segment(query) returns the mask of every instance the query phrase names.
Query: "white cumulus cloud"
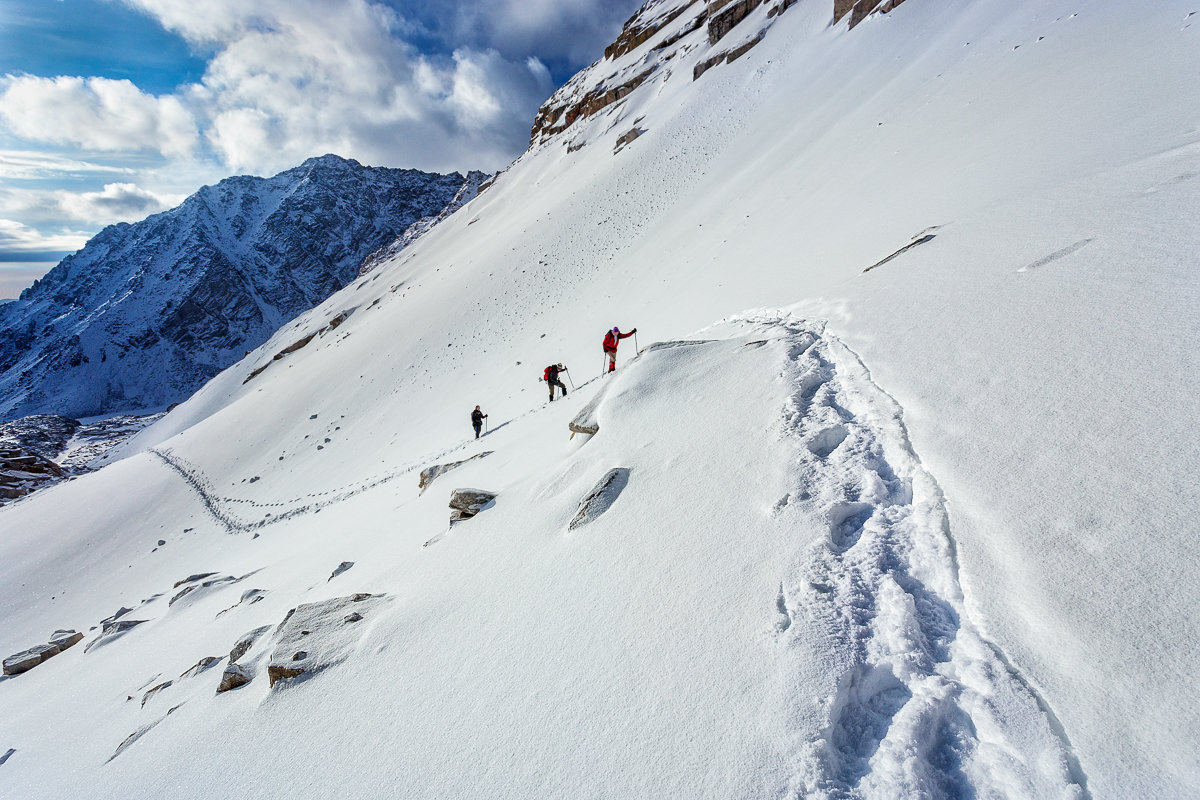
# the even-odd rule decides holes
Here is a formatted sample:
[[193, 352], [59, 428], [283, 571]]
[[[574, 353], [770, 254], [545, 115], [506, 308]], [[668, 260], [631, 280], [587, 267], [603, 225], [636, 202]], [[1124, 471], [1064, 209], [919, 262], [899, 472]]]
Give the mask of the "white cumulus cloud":
[[143, 92], [128, 80], [62, 76], [50, 78], [22, 75], [0, 78], [0, 120], [18, 137], [31, 141], [71, 145], [93, 150], [134, 152], [148, 150], [170, 155], [185, 155], [193, 149], [198, 139], [197, 128], [192, 114], [179, 98], [173, 96], [157, 97]]

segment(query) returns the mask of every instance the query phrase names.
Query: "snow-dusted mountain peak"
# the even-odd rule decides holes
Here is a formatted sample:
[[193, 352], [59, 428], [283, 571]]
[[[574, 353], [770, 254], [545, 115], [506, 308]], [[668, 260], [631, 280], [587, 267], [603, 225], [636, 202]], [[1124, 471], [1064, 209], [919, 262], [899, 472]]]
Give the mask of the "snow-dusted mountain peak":
[[158, 408], [184, 399], [206, 380], [265, 340], [278, 326], [352, 280], [365, 257], [422, 219], [434, 220], [466, 185], [478, 185], [477, 178], [365, 166], [329, 153], [271, 177], [235, 176], [202, 188], [176, 208], [152, 216], [139, 223], [110, 225], [13, 302], [0, 307], [0, 419], [51, 411], [77, 417], [125, 410]]

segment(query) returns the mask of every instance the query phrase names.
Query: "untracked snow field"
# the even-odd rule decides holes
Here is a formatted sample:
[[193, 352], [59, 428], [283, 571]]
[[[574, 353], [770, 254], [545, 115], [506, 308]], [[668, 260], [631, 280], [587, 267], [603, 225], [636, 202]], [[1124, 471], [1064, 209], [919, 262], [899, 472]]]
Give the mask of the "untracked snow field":
[[[294, 322], [126, 445], [117, 463], [0, 509], [0, 650], [16, 654], [66, 627], [87, 633], [83, 642], [0, 686], [0, 790], [21, 797], [399, 797], [1192, 798], [1200, 795], [1199, 573], [1197, 559], [1200, 296], [1200, 9], [1190, 2], [910, 0], [855, 27], [829, 26], [829, 2], [793, 4], [750, 52], [693, 80], [703, 28], [670, 49], [641, 49], [593, 67], [595, 83], [643, 58], [662, 59], [660, 71], [625, 99], [528, 151], [486, 191], [409, 248]], [[640, 332], [622, 343], [617, 374], [601, 378], [600, 338], [613, 324]], [[467, 488], [496, 494], [473, 518], [449, 526], [451, 492]], [[570, 395], [547, 406], [542, 367], [560, 361], [570, 367]], [[490, 415], [488, 434], [475, 442], [467, 416], [477, 403]], [[568, 426], [582, 411], [599, 432], [570, 436]], [[421, 470], [463, 461], [420, 488]], [[226, 675], [249, 683], [218, 694]]]

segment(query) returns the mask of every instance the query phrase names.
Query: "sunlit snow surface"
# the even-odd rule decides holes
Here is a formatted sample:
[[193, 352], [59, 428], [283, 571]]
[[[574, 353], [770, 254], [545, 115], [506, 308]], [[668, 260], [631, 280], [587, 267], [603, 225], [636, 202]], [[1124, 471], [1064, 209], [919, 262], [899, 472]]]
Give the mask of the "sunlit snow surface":
[[[164, 797], [307, 796], [422, 797], [1192, 797], [1200, 793], [1196, 525], [1200, 307], [1194, 263], [1200, 235], [1200, 27], [1186, 2], [972, 2], [957, 8], [911, 0], [851, 31], [829, 27], [826, 4], [797, 3], [747, 56], [690, 80], [697, 52], [678, 50], [670, 72], [571, 132], [579, 151], [556, 138], [523, 157], [495, 185], [396, 259], [293, 323], [129, 445], [130, 458], [0, 510], [0, 650], [15, 654], [67, 626], [85, 630], [124, 606], [145, 623], [87, 654], [83, 643], [0, 686], [0, 785], [15, 796]], [[178, 677], [299, 604], [359, 593], [387, 594], [344, 661], [309, 680], [214, 693], [223, 667]], [[600, 337], [610, 326], [638, 327], [642, 357], [624, 340], [617, 374], [600, 379]], [[568, 531], [583, 498], [617, 467], [628, 479], [603, 513]], [[465, 486], [498, 493], [492, 507], [449, 529], [449, 493]], [[236, 579], [169, 607], [176, 580], [208, 571]], [[562, 360], [578, 388], [546, 407], [542, 367]], [[568, 424], [601, 387], [597, 435], [569, 438]], [[493, 451], [441, 475], [421, 494], [419, 470]], [[481, 403], [492, 430], [475, 443], [467, 415]], [[615, 140], [640, 117], [645, 133], [613, 155]], [[935, 237], [866, 273], [861, 271], [927, 234]], [[272, 356], [322, 328], [307, 345], [273, 362]]]

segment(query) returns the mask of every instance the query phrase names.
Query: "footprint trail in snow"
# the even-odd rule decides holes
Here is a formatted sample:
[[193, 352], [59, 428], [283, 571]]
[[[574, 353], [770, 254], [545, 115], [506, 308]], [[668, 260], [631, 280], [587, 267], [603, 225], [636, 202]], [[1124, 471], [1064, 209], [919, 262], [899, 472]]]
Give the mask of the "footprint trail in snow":
[[[783, 653], [783, 692], [792, 695], [796, 758], [784, 796], [799, 798], [1089, 798], [1085, 776], [1051, 708], [1014, 666], [967, 618], [944, 497], [911, 448], [898, 405], [872, 382], [869, 372], [852, 352], [820, 327], [779, 314], [762, 313], [739, 320], [787, 341], [787, 361], [781, 376], [791, 388], [782, 426], [784, 439], [793, 443], [789, 495], [776, 504], [775, 513], [811, 529], [815, 521], [828, 527], [825, 538], [811, 546], [779, 586], [775, 635]], [[822, 653], [820, 673], [828, 691], [812, 695], [811, 650]]]

